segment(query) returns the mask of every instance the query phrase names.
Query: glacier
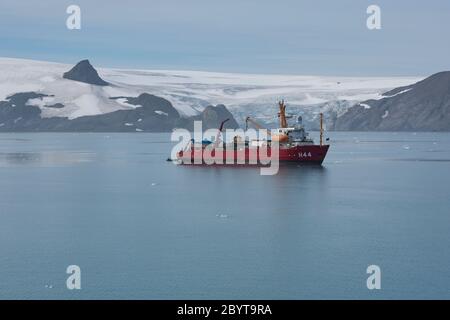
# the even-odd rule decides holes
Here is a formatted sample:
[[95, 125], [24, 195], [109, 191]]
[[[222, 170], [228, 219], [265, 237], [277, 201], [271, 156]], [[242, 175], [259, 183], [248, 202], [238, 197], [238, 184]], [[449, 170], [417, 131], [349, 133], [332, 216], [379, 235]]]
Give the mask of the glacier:
[[[109, 82], [110, 86], [97, 86], [62, 78], [63, 73], [71, 69], [72, 65], [59, 63], [11, 58], [0, 58], [0, 100], [4, 100], [10, 95], [20, 92], [34, 92], [44, 94], [48, 96], [32, 99], [26, 103], [38, 107], [42, 110], [41, 117], [65, 117], [72, 119], [83, 116], [102, 114], [120, 110], [132, 109], [138, 106], [126, 103], [122, 98], [110, 99], [114, 97], [137, 96], [142, 93], [149, 93], [169, 100], [180, 114], [187, 117], [197, 115], [209, 105], [224, 104], [240, 124], [244, 123], [246, 116], [250, 116], [268, 127], [277, 126], [277, 101], [283, 99], [287, 102], [289, 114], [302, 115], [303, 120], [310, 129], [317, 129], [319, 113], [324, 112], [326, 125], [331, 125], [335, 119], [346, 112], [351, 106], [369, 99], [380, 99], [383, 93], [394, 88], [405, 86], [423, 79], [425, 77], [365, 77], [259, 74], [227, 73], [180, 70], [152, 70], [105, 68], [96, 68], [102, 78]], [[63, 103], [64, 108], [54, 107]]]

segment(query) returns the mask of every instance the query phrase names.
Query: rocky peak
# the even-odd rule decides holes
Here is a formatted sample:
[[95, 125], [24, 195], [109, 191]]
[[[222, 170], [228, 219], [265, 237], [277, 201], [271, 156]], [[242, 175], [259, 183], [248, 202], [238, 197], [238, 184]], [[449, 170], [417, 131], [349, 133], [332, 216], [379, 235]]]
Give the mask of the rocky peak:
[[63, 78], [72, 80], [100, 86], [105, 86], [109, 85], [109, 83], [100, 78], [96, 69], [90, 64], [89, 60], [82, 60], [75, 65], [71, 70], [63, 74]]

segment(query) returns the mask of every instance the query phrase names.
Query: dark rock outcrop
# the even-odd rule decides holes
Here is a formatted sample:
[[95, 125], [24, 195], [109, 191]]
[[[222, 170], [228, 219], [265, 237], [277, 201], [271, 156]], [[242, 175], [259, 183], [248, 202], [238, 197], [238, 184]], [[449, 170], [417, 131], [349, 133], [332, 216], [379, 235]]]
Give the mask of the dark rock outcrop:
[[224, 125], [224, 129], [236, 129], [240, 127], [233, 116], [224, 105], [220, 104], [212, 107], [212, 105], [206, 107], [201, 114], [193, 117], [188, 118], [188, 123], [185, 127], [190, 130], [193, 130], [194, 125], [194, 121], [202, 121], [202, 129], [205, 130], [215, 128], [219, 128], [223, 120], [229, 119]]
[[450, 71], [435, 74], [421, 81], [409, 86], [401, 87], [394, 89], [383, 94], [384, 98], [377, 100], [368, 100], [352, 107], [344, 114], [336, 119], [334, 126], [334, 130], [350, 131], [450, 131]]
[[82, 60], [75, 65], [71, 70], [63, 74], [63, 78], [77, 81], [95, 85], [103, 86], [107, 86], [109, 83], [100, 78], [95, 68], [90, 64], [89, 60]]
[[171, 118], [175, 117], [176, 118], [180, 117], [178, 112], [172, 105], [169, 101], [163, 98], [147, 93], [143, 93], [136, 97], [111, 97], [111, 99], [126, 98], [127, 100], [126, 102], [133, 105], [145, 107], [148, 112], [153, 112], [156, 114], [163, 115], [167, 114], [167, 116]]
[[48, 95], [32, 92], [23, 92], [14, 94], [6, 98], [6, 101], [0, 101], [0, 131], [16, 131], [15, 128], [22, 128], [26, 131], [39, 125], [41, 118], [40, 116], [41, 112], [40, 108], [36, 106], [30, 106], [26, 104], [29, 99], [32, 99], [45, 97]]
[[64, 105], [60, 103], [56, 103], [56, 104], [51, 105], [47, 105], [44, 107], [49, 108], [60, 109], [65, 107]]
[[[110, 99], [125, 98], [127, 103], [137, 105], [135, 109], [122, 110], [96, 115], [79, 117], [71, 120], [66, 117], [41, 118], [41, 108], [27, 104], [29, 99], [48, 97], [49, 95], [32, 92], [24, 92], [11, 95], [4, 101], [0, 101], [0, 132], [39, 132], [43, 131], [56, 132], [134, 132], [138, 131], [153, 132], [169, 132], [175, 128], [193, 129], [194, 121], [199, 120], [203, 121], [203, 130], [211, 128], [218, 128], [221, 122], [226, 119], [231, 119], [226, 123], [225, 128], [238, 128], [237, 123], [229, 111], [222, 105], [207, 107], [200, 115], [186, 118], [182, 117], [169, 101], [160, 97], [145, 93], [135, 97], [115, 97]], [[44, 107], [56, 108], [65, 107], [60, 103]]]
[[[154, 132], [164, 132], [171, 131], [177, 125], [181, 118], [178, 112], [167, 99], [145, 93], [135, 97], [120, 97], [127, 99], [127, 103], [139, 106], [135, 108], [127, 110], [119, 110], [112, 112], [99, 115], [85, 116], [73, 119], [67, 126], [68, 131], [88, 131], [93, 132], [97, 131], [123, 132], [141, 131]], [[117, 99], [117, 96], [110, 99]]]

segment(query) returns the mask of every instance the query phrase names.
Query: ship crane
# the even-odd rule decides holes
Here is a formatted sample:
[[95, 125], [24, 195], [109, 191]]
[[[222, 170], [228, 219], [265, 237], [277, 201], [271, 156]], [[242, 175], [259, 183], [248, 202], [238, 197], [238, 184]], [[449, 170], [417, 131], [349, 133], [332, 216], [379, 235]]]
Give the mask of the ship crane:
[[292, 118], [292, 115], [286, 115], [285, 108], [286, 110], [286, 104], [285, 106], [284, 100], [282, 100], [278, 102], [280, 111], [279, 110], [278, 116], [280, 120], [280, 128], [287, 128], [288, 126], [287, 122], [287, 118]]
[[[284, 100], [282, 100], [278, 102], [280, 110], [278, 113], [278, 117], [280, 122], [280, 128], [288, 128], [287, 118], [288, 119], [294, 117], [291, 115], [286, 115], [285, 108], [286, 110], [286, 104], [285, 106]], [[253, 124], [253, 126], [257, 128], [258, 129], [262, 129], [267, 130], [269, 134], [270, 134], [269, 130], [265, 128], [253, 119], [250, 116], [246, 117], [246, 130], [248, 130], [248, 124], [249, 122]]]
[[214, 144], [214, 148], [218, 147], [221, 141], [220, 137], [223, 130], [224, 125], [228, 120], [229, 122], [229, 119], [225, 119], [227, 120], [222, 121], [218, 130], [215, 140]]
[[250, 117], [248, 116], [247, 116], [245, 121], [246, 125], [245, 129], [247, 132], [248, 128], [248, 125], [249, 121], [256, 129], [267, 130], [267, 131], [269, 130], [265, 128], [256, 121]]
[[269, 129], [265, 128], [253, 119], [251, 117], [247, 117], [246, 120], [246, 132], [248, 129], [248, 125], [249, 121], [255, 128], [262, 130], [265, 130], [267, 133], [268, 138], [270, 138], [272, 142], [273, 141], [285, 142], [288, 141], [289, 138], [287, 134], [283, 132], [273, 134]]

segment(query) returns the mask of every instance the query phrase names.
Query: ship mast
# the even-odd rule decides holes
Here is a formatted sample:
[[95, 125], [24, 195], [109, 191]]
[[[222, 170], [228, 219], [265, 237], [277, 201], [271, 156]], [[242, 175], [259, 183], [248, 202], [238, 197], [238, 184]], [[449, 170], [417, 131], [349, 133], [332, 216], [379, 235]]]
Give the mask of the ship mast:
[[323, 143], [323, 113], [320, 113], [320, 144], [322, 147]]

